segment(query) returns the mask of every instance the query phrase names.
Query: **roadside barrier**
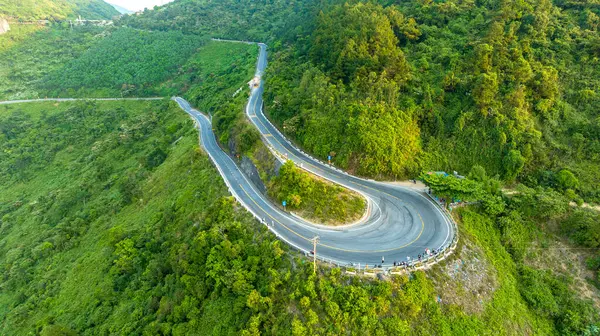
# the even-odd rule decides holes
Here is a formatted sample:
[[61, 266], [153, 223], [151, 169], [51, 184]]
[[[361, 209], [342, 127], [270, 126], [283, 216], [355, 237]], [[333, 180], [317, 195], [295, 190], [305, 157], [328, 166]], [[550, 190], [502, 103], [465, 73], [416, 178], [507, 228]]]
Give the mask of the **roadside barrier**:
[[[450, 213], [426, 192], [427, 197], [438, 207], [448, 224], [452, 226], [454, 233], [451, 241], [447, 244], [437, 249], [433, 254], [429, 254], [424, 251], [420, 258], [416, 256], [410, 256], [409, 260], [402, 266], [393, 266], [381, 265], [381, 267], [370, 268], [366, 268], [366, 265], [358, 265], [339, 262], [340, 261], [322, 257], [317, 254], [316, 259], [322, 263], [334, 267], [342, 268], [346, 274], [355, 275], [362, 275], [371, 277], [375, 277], [381, 274], [405, 274], [418, 270], [427, 269], [449, 257], [456, 249], [458, 242], [458, 229]], [[289, 146], [306, 158], [308, 163], [316, 163], [348, 176], [352, 176], [346, 172], [328, 163], [326, 163], [306, 153], [282, 134], [282, 133], [266, 116], [263, 112], [263, 106], [258, 107], [262, 116], [271, 130], [271, 133], [276, 134]], [[231, 187], [228, 185], [231, 194], [233, 194], [243, 206], [249, 210], [259, 222], [263, 224], [279, 238], [285, 242], [294, 249], [310, 258], [315, 257], [310, 252], [288, 241], [275, 230], [269, 223], [252, 211], [250, 207], [246, 206], [241, 198], [237, 197]], [[289, 158], [276, 150], [276, 149], [269, 145], [269, 141], [264, 141], [270, 151], [281, 163]], [[253, 117], [250, 113], [250, 103], [246, 107], [246, 114], [249, 119]], [[375, 182], [374, 180], [353, 176], [354, 178], [365, 181]], [[235, 41], [229, 40], [226, 42], [239, 42], [252, 44], [257, 42], [245, 41]], [[212, 38], [216, 41], [227, 41], [219, 38]], [[266, 47], [264, 44], [258, 43], [262, 48]], [[261, 133], [262, 140], [266, 140]], [[258, 118], [256, 111], [254, 116]], [[262, 72], [257, 69], [257, 73]], [[262, 86], [262, 80], [260, 86]]]

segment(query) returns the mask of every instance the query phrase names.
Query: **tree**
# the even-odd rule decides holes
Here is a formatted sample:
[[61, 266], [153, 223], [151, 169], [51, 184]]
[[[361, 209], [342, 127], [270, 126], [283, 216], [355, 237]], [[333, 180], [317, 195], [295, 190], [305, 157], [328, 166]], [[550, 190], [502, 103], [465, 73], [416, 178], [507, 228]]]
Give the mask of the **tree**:
[[293, 336], [304, 336], [308, 334], [306, 328], [299, 319], [295, 318], [294, 318], [292, 322], [292, 327], [291, 331]]
[[571, 189], [576, 189], [579, 185], [579, 181], [571, 171], [564, 169], [563, 169], [556, 175], [558, 187], [562, 189], [562, 190]]
[[471, 201], [480, 200], [483, 195], [480, 183], [473, 180], [458, 178], [452, 175], [446, 175], [435, 173], [431, 173], [423, 172], [420, 176], [420, 178], [431, 190], [433, 194], [450, 200]]
[[402, 15], [391, 8], [384, 10], [382, 6], [371, 3], [358, 3], [353, 5], [347, 4], [334, 6], [331, 10], [323, 13], [319, 16], [317, 28], [314, 33], [310, 53], [313, 59], [324, 65], [325, 72], [331, 71], [333, 79], [341, 79], [346, 83], [354, 80], [356, 76], [367, 76], [371, 72], [381, 73], [385, 71], [388, 77], [397, 81], [403, 81], [408, 78], [409, 68], [402, 51], [397, 47], [398, 39], [394, 33], [394, 25], [404, 31], [406, 36], [411, 37], [416, 36], [417, 32], [411, 24], [405, 25], [402, 19]]
[[487, 195], [482, 198], [482, 205], [485, 212], [492, 216], [497, 216], [502, 213], [505, 209], [505, 203], [501, 196], [491, 195]]
[[505, 179], [510, 181], [515, 180], [517, 176], [522, 170], [526, 160], [521, 155], [520, 151], [516, 150], [510, 150], [505, 156], [503, 161], [505, 173], [504, 174]]
[[137, 250], [134, 245], [134, 242], [128, 238], [123, 240], [116, 244], [115, 248], [115, 252], [114, 268], [117, 274], [125, 274], [130, 272], [134, 270], [137, 254]]
[[473, 97], [478, 106], [484, 115], [488, 115], [490, 114], [489, 110], [493, 107], [498, 91], [499, 84], [498, 81], [498, 75], [494, 72], [489, 73], [483, 73], [479, 75], [473, 91]]
[[368, 105], [357, 103], [351, 107], [356, 117], [352, 119], [350, 125], [351, 133], [356, 135], [357, 144], [353, 151], [360, 157], [360, 172], [369, 175], [382, 175], [407, 176], [416, 169], [414, 163], [420, 152], [419, 129], [415, 121], [410, 118], [406, 113], [383, 103]]
[[493, 47], [488, 44], [482, 43], [484, 44], [478, 44], [475, 48], [476, 57], [477, 57], [476, 63], [480, 71], [486, 73], [491, 72], [492, 68], [492, 61]]
[[52, 325], [48, 325], [44, 326], [40, 334], [42, 336], [73, 336], [77, 335], [77, 332], [67, 327], [61, 325], [51, 324]]
[[485, 168], [479, 165], [474, 165], [469, 173], [469, 178], [478, 182], [483, 182], [487, 180], [487, 176], [486, 173]]
[[536, 310], [539, 313], [549, 317], [555, 317], [559, 312], [559, 306], [555, 299], [551, 289], [546, 282], [547, 275], [542, 271], [538, 271], [523, 265], [519, 271], [520, 275], [520, 286], [521, 294], [530, 306]]
[[167, 153], [161, 148], [160, 147], [156, 147], [145, 159], [144, 164], [145, 168], [152, 169], [157, 167], [163, 163], [167, 157]]

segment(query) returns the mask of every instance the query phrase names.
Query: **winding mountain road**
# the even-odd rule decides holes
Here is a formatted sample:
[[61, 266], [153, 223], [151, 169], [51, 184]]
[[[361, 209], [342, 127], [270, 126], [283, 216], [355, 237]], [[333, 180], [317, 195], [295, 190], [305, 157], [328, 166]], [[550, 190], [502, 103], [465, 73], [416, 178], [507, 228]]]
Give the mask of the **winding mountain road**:
[[[241, 204], [282, 240], [299, 250], [308, 253], [313, 249], [312, 239], [318, 236], [317, 254], [319, 259], [341, 265], [356, 264], [372, 266], [381, 264], [384, 258], [383, 268], [389, 268], [394, 261], [415, 260], [418, 255], [423, 255], [426, 248], [439, 251], [448, 248], [456, 237], [455, 226], [443, 212], [426, 194], [399, 186], [355, 177], [311, 157], [293, 146], [267, 119], [262, 111], [264, 84], [260, 79], [258, 87], [253, 88], [246, 109], [247, 116], [259, 131], [264, 142], [279, 160], [289, 159], [305, 170], [362, 194], [368, 201], [368, 213], [357, 223], [340, 227], [330, 227], [310, 223], [298, 217], [283, 211], [271, 203], [240, 170], [233, 160], [219, 147], [212, 129], [211, 121], [205, 115], [194, 109], [182, 98], [177, 97], [171, 98], [197, 122], [200, 132], [200, 144], [212, 159], [231, 192]], [[86, 100], [108, 101], [131, 100], [159, 100], [164, 98], [51, 98], [45, 99], [2, 101], [0, 105], [52, 101], [56, 102]], [[261, 78], [267, 65], [266, 45], [258, 43], [260, 50], [257, 64], [256, 77]]]
[[[189, 103], [182, 98], [176, 97], [172, 99], [184, 110], [197, 121], [200, 131], [200, 143], [217, 167], [233, 195], [256, 217], [269, 227], [278, 237], [294, 247], [307, 253], [313, 249], [312, 239], [318, 235], [317, 255], [320, 259], [342, 265], [352, 264], [371, 265], [380, 264], [385, 259], [384, 267], [390, 267], [394, 261], [414, 260], [419, 254], [423, 255], [426, 248], [440, 250], [450, 246], [456, 234], [454, 227], [450, 220], [428, 196], [417, 191], [395, 185], [358, 178], [347, 174], [315, 159], [297, 149], [271, 124], [262, 112], [264, 84], [262, 79], [258, 87], [253, 88], [246, 109], [247, 116], [260, 132], [263, 140], [275, 155], [281, 160], [287, 158], [304, 169], [333, 182], [356, 191], [363, 195], [368, 201], [369, 206], [368, 215], [360, 221], [352, 225], [336, 228], [313, 224], [281, 210], [270, 202], [265, 195], [261, 194], [226, 153], [218, 146], [209, 118], [191, 107]], [[267, 56], [266, 45], [259, 43], [260, 52], [257, 65], [256, 76], [260, 78], [267, 66]]]

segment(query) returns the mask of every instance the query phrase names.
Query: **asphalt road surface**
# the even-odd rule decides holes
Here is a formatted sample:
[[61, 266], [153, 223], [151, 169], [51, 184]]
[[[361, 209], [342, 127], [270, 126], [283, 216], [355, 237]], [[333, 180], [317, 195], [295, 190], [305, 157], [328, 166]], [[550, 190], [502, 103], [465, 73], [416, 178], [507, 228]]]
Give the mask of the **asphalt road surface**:
[[[200, 129], [200, 143], [212, 159], [233, 195], [252, 213], [282, 240], [295, 248], [307, 253], [313, 249], [312, 238], [318, 236], [317, 254], [320, 259], [342, 265], [351, 264], [365, 266], [379, 265], [384, 257], [383, 267], [390, 267], [394, 261], [402, 261], [413, 260], [427, 248], [439, 250], [448, 247], [456, 235], [453, 225], [436, 204], [424, 194], [413, 190], [394, 185], [361, 179], [347, 174], [315, 159], [297, 149], [271, 124], [262, 111], [262, 96], [264, 84], [261, 79], [259, 86], [253, 89], [246, 110], [247, 116], [261, 133], [263, 140], [280, 160], [288, 159], [293, 161], [302, 168], [331, 181], [356, 191], [364, 196], [368, 202], [368, 213], [357, 223], [340, 227], [329, 227], [308, 222], [276, 207], [257, 190], [228, 155], [221, 150], [216, 141], [209, 119], [203, 114], [192, 108], [188, 102], [181, 98], [173, 98], [180, 106], [197, 121]], [[60, 102], [65, 101], [88, 100], [76, 98], [52, 98], [46, 99], [3, 101], [0, 105], [50, 101]], [[261, 77], [267, 65], [266, 45], [258, 44], [260, 48], [256, 76]], [[106, 101], [129, 100], [158, 100], [164, 98], [100, 98], [91, 100]]]
[[[261, 133], [263, 140], [280, 159], [289, 159], [304, 169], [331, 181], [361, 193], [368, 201], [369, 205], [367, 215], [360, 221], [351, 225], [336, 228], [312, 224], [286, 212], [278, 208], [262, 195], [239, 169], [232, 159], [218, 146], [210, 121], [205, 115], [192, 108], [188, 102], [181, 98], [173, 98], [180, 106], [197, 121], [200, 129], [200, 143], [216, 165], [233, 195], [240, 202], [282, 240], [303, 252], [307, 253], [313, 249], [312, 239], [318, 235], [317, 254], [319, 258], [342, 265], [379, 265], [384, 260], [383, 267], [390, 267], [394, 261], [400, 262], [414, 259], [420, 254], [424, 254], [426, 248], [438, 250], [449, 246], [456, 235], [453, 225], [436, 204], [424, 194], [413, 190], [394, 185], [354, 177], [306, 155], [292, 145], [269, 121], [262, 112], [263, 80], [259, 86], [253, 89], [246, 110], [247, 116]], [[260, 52], [257, 65], [256, 75], [261, 77], [267, 65], [266, 45], [259, 43]]]

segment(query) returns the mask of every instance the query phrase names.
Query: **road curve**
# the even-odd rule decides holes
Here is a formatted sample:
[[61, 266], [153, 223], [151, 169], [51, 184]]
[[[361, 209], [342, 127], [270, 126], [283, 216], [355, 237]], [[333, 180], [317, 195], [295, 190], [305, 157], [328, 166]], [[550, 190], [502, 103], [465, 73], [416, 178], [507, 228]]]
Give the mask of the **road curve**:
[[[198, 123], [201, 145], [211, 158], [234, 196], [252, 213], [265, 224], [281, 239], [296, 248], [305, 252], [312, 250], [312, 237], [319, 236], [317, 252], [319, 258], [341, 265], [351, 264], [370, 265], [380, 264], [385, 258], [384, 267], [390, 267], [394, 261], [414, 260], [419, 254], [423, 255], [426, 248], [438, 250], [449, 247], [456, 235], [454, 227], [438, 206], [422, 193], [398, 186], [354, 177], [310, 157], [296, 148], [271, 124], [262, 112], [264, 84], [261, 79], [259, 86], [253, 89], [246, 110], [247, 116], [260, 132], [265, 143], [278, 157], [285, 157], [304, 169], [331, 181], [361, 193], [369, 200], [371, 210], [365, 220], [354, 225], [338, 229], [314, 225], [279, 209], [261, 194], [239, 169], [233, 160], [219, 147], [213, 132], [210, 120], [203, 114], [192, 108], [188, 102], [178, 96], [172, 99]], [[257, 65], [256, 76], [261, 77], [267, 65], [266, 45], [259, 43], [260, 52]]]
[[[173, 98], [181, 107], [197, 121], [200, 131], [200, 143], [211, 158], [228, 186], [231, 193], [252, 213], [265, 224], [281, 239], [290, 245], [304, 252], [312, 250], [312, 237], [319, 236], [317, 251], [319, 259], [342, 265], [351, 264], [370, 265], [381, 264], [383, 256], [385, 260], [384, 267], [390, 267], [394, 261], [406, 261], [408, 256], [412, 261], [427, 248], [439, 250], [450, 246], [456, 234], [454, 227], [450, 221], [434, 203], [425, 194], [397, 186], [354, 177], [327, 165], [303, 153], [292, 145], [269, 121], [262, 112], [263, 81], [261, 79], [259, 86], [253, 89], [246, 110], [247, 116], [262, 135], [263, 140], [278, 158], [286, 157], [304, 169], [331, 181], [356, 191], [368, 199], [370, 208], [369, 215], [355, 225], [338, 228], [333, 228], [312, 224], [279, 209], [261, 194], [239, 169], [232, 159], [220, 148], [213, 133], [210, 120], [203, 114], [192, 108], [188, 102], [181, 98]], [[0, 101], [0, 105], [40, 102], [60, 102], [84, 100], [109, 101], [136, 100], [160, 100], [165, 98], [51, 98], [27, 100]], [[261, 77], [267, 65], [266, 45], [259, 43], [260, 52], [257, 65], [256, 76]]]

